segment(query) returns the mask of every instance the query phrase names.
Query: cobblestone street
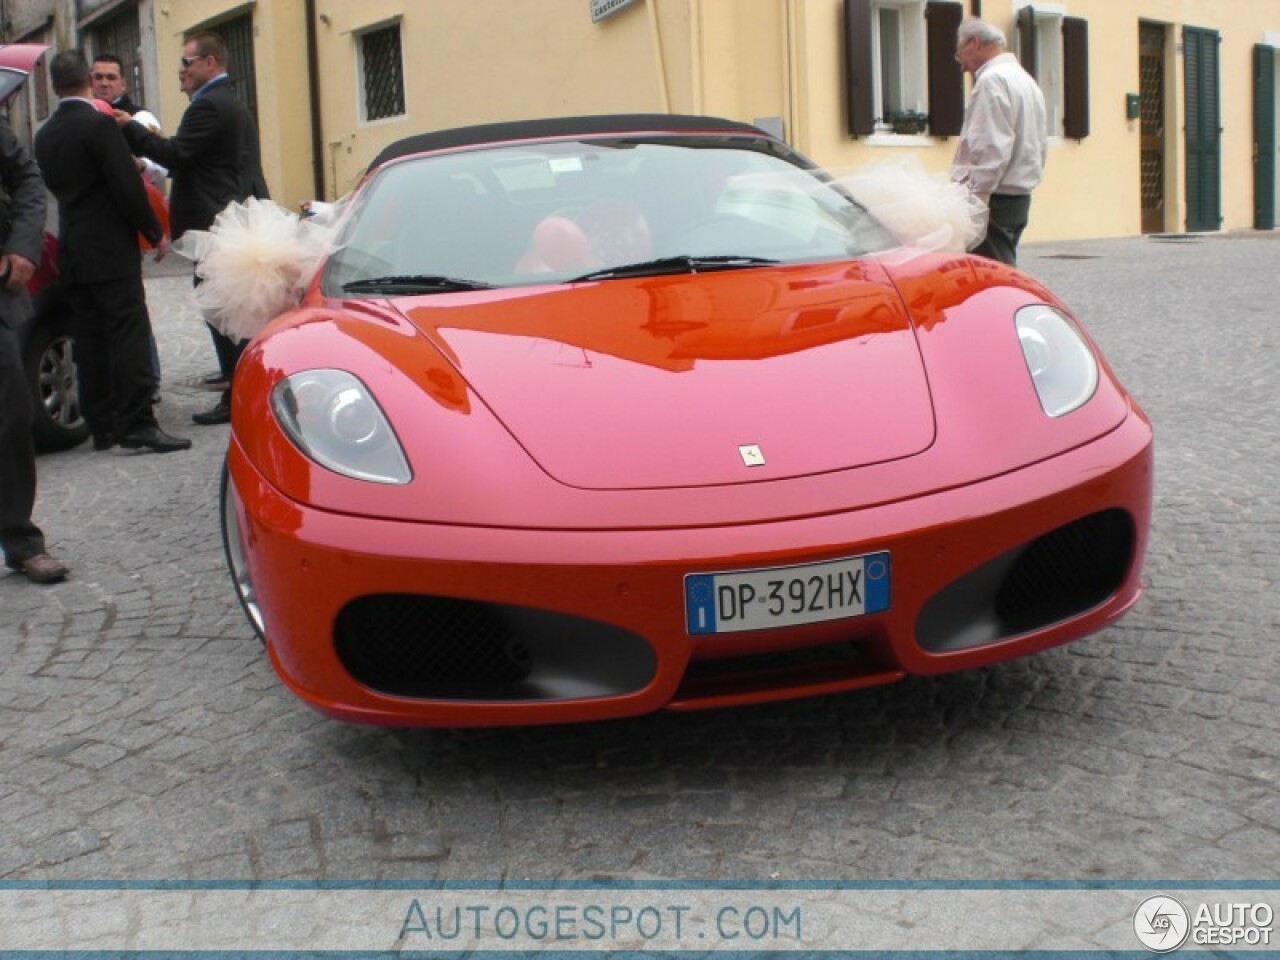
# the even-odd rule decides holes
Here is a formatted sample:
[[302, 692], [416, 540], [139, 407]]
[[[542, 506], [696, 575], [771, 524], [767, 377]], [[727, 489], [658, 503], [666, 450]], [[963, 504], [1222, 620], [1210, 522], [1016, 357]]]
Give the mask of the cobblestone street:
[[1280, 470], [1280, 327], [1275, 320], [1280, 234], [1232, 234], [1176, 239], [1140, 238], [1029, 245], [1021, 261], [1074, 309], [1156, 425], [1157, 491], [1144, 598], [1117, 627], [1067, 647], [986, 670], [829, 698], [735, 711], [650, 717], [598, 725], [515, 730], [391, 731], [340, 725], [314, 714], [278, 682], [238, 608], [223, 562], [215, 507], [228, 427], [194, 427], [189, 417], [216, 399], [196, 384], [213, 369], [212, 346], [194, 308], [188, 264], [154, 267], [147, 285], [165, 370], [161, 426], [195, 441], [193, 451], [162, 456], [74, 451], [41, 457], [37, 519], [74, 577], [51, 589], [0, 575], [0, 878], [375, 880], [665, 878], [730, 879], [1276, 879], [1280, 853], [1280, 500], [1274, 482]]

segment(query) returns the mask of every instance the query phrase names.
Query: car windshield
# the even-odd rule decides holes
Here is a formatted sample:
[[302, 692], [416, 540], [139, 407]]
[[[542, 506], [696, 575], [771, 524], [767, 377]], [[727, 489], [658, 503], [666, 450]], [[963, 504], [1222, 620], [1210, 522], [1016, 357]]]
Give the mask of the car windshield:
[[675, 136], [663, 138], [618, 138], [507, 145], [403, 160], [384, 166], [359, 193], [323, 277], [325, 292], [341, 296], [386, 296], [755, 267], [762, 265], [844, 259], [893, 248], [896, 240], [844, 191], [779, 144], [760, 138]]

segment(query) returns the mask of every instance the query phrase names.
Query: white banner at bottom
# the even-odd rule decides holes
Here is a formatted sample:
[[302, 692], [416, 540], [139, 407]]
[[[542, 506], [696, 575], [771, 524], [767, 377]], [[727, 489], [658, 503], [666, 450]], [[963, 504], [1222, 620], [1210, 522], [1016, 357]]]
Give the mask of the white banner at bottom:
[[415, 954], [679, 952], [683, 953], [790, 954], [914, 952], [980, 953], [1005, 952], [1271, 952], [1280, 955], [1274, 927], [1280, 884], [1245, 884], [1201, 889], [1070, 885], [888, 884], [638, 884], [372, 885], [31, 883], [0, 883], [0, 959], [43, 950], [72, 954], [154, 952], [192, 954]]

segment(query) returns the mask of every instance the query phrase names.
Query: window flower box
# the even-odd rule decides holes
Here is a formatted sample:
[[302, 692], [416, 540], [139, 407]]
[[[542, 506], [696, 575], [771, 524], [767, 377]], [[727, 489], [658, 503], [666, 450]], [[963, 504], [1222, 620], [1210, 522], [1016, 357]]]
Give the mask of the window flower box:
[[890, 126], [895, 134], [914, 135], [925, 133], [928, 128], [928, 115], [922, 112], [911, 110], [894, 112], [890, 116]]

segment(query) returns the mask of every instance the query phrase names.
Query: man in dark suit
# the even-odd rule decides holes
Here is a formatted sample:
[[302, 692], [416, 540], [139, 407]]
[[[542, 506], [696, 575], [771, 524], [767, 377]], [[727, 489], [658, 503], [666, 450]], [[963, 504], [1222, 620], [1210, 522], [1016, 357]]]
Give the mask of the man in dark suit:
[[[172, 138], [153, 134], [120, 110], [115, 114], [134, 153], [166, 166], [171, 176], [170, 211], [171, 229], [175, 240], [188, 230], [207, 230], [227, 204], [253, 197], [270, 198], [261, 169], [258, 134], [252, 116], [236, 94], [227, 71], [229, 52], [219, 34], [198, 32], [184, 43], [179, 75], [181, 88], [191, 100]], [[244, 347], [210, 326], [220, 370], [228, 386], [215, 408], [192, 417], [197, 424], [227, 423], [230, 419], [230, 385], [235, 366]]]
[[47, 186], [57, 199], [59, 214], [59, 275], [65, 281], [72, 325], [76, 336], [81, 402], [98, 450], [119, 446], [163, 453], [190, 448], [190, 440], [170, 436], [158, 427], [153, 408], [156, 385], [150, 350], [152, 332], [145, 299], [138, 234], [162, 251], [163, 233], [149, 203], [136, 166], [112, 118], [101, 113], [90, 98], [90, 68], [79, 50], [57, 53], [50, 65], [51, 83], [63, 102], [35, 136], [35, 154]]
[[19, 331], [32, 312], [25, 288], [40, 261], [46, 202], [44, 188], [37, 166], [4, 121], [0, 118], [0, 184], [8, 198], [0, 203], [5, 215], [0, 216], [0, 548], [6, 566], [37, 583], [55, 583], [67, 577], [67, 567], [47, 553], [42, 531], [31, 521], [36, 491], [36, 470], [31, 431], [32, 421], [31, 399], [21, 356]]

